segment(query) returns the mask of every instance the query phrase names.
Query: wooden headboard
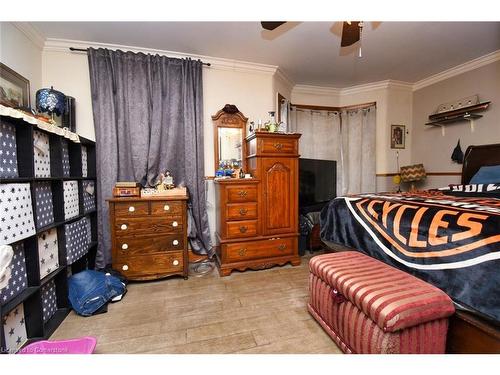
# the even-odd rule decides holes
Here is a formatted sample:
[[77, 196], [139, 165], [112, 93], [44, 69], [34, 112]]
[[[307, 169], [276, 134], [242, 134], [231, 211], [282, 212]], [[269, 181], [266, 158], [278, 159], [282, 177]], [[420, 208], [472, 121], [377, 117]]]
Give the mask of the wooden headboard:
[[462, 184], [468, 184], [476, 172], [483, 166], [500, 165], [500, 144], [491, 144], [489, 145], [482, 145], [476, 146], [472, 145], [468, 147], [465, 153], [462, 171]]

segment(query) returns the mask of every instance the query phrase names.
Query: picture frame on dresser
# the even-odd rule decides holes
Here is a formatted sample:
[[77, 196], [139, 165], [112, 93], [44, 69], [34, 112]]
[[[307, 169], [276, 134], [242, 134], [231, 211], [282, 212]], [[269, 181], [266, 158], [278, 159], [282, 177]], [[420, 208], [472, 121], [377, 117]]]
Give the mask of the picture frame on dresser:
[[[76, 214], [68, 219], [64, 215], [64, 181], [77, 181], [76, 189], [80, 192], [84, 180], [95, 182], [95, 142], [79, 136], [79, 143], [42, 129], [20, 118], [3, 115], [0, 118], [0, 129], [8, 128], [9, 132], [0, 131], [0, 146], [6, 141], [11, 144], [9, 151], [15, 155], [11, 160], [16, 165], [15, 173], [0, 173], [0, 194], [4, 194], [1, 187], [12, 186], [27, 187], [22, 192], [26, 197], [22, 213], [25, 223], [32, 223], [32, 228], [23, 229], [23, 233], [16, 233], [16, 238], [5, 238], [2, 243], [18, 247], [22, 244], [22, 252], [18, 249], [16, 254], [24, 254], [17, 273], [21, 272], [20, 289], [14, 291], [10, 297], [4, 299], [6, 290], [0, 290], [0, 317], [4, 323], [8, 319], [9, 331], [5, 331], [5, 325], [0, 325], [0, 353], [14, 353], [33, 341], [49, 338], [65, 318], [71, 309], [68, 299], [68, 276], [82, 270], [94, 268], [97, 245], [97, 211], [93, 209], [83, 210], [84, 203], [82, 195], [79, 194]], [[81, 255], [71, 263], [67, 261], [67, 253], [64, 226], [80, 221], [87, 231], [85, 249]], [[44, 153], [44, 176], [36, 177], [36, 163], [35, 132], [41, 134], [46, 142]], [[81, 154], [82, 145], [87, 148], [87, 177], [82, 177], [82, 162], [75, 157]], [[63, 145], [66, 141], [68, 150], [67, 160], [70, 173], [63, 173]], [[12, 340], [11, 329], [20, 333]], [[22, 276], [22, 270], [26, 271], [25, 279]], [[19, 321], [13, 318], [22, 315]], [[16, 190], [8, 194], [17, 194]], [[12, 288], [6, 292], [12, 293]]]

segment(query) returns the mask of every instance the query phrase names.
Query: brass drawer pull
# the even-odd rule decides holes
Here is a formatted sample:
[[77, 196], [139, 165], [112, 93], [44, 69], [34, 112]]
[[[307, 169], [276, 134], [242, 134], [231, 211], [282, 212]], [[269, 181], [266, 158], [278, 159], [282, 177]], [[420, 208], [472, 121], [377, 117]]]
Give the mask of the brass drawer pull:
[[246, 233], [248, 229], [248, 227], [244, 226], [240, 226], [239, 229], [241, 233]]
[[127, 250], [128, 248], [128, 244], [124, 243], [126, 244], [122, 244], [122, 248], [123, 250]]
[[243, 208], [242, 207], [239, 211], [240, 215], [241, 215], [243, 216], [247, 214], [248, 210]]
[[120, 230], [126, 230], [128, 228], [126, 224], [122, 224], [120, 228], [122, 229]]
[[173, 227], [177, 227], [178, 226], [178, 222], [176, 221], [175, 220], [172, 224]]
[[245, 248], [240, 248], [238, 252], [239, 256], [243, 256], [242, 257], [246, 255], [247, 249]]
[[179, 261], [177, 260], [175, 260], [171, 263], [175, 266], [179, 265]]
[[176, 246], [180, 243], [179, 242], [176, 238], [176, 240], [173, 240], [172, 244], [175, 246]]
[[283, 251], [288, 247], [284, 244], [280, 244], [278, 247], [278, 250]]
[[277, 150], [281, 150], [283, 146], [283, 144], [281, 143], [276, 143], [273, 145]]
[[164, 211], [169, 211], [170, 210], [170, 206], [167, 204], [165, 205], [164, 205], [163, 209], [164, 207]]
[[123, 271], [127, 271], [129, 269], [128, 265], [123, 265], [122, 268]]
[[130, 206], [128, 210], [130, 212], [134, 212], [135, 211], [135, 207], [134, 206]]
[[240, 190], [239, 192], [238, 190], [238, 194], [240, 197], [244, 197], [247, 196], [248, 192], [245, 190]]

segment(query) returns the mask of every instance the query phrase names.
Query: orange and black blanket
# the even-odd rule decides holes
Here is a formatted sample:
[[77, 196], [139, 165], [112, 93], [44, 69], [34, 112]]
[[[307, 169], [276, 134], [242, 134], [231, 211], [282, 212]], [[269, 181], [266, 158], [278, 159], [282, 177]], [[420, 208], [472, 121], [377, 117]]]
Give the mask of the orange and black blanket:
[[403, 270], [440, 288], [452, 298], [458, 306], [471, 310], [500, 323], [500, 198], [490, 189], [487, 193], [476, 189], [456, 188], [454, 190], [408, 193], [364, 194], [335, 198], [321, 211], [321, 239], [355, 249], [395, 267]]

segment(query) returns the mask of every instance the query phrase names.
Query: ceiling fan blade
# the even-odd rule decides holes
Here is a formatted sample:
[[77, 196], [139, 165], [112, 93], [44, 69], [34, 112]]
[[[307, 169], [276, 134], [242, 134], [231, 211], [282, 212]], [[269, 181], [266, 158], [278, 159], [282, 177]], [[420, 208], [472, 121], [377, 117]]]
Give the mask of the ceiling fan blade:
[[273, 21], [271, 22], [261, 22], [261, 24], [264, 29], [272, 31], [273, 30], [277, 28], [283, 24], [287, 22], [285, 21], [281, 22]]
[[359, 41], [360, 37], [360, 30], [359, 25], [360, 21], [349, 22], [343, 22], [343, 27], [341, 41], [341, 47], [344, 47], [349, 46]]

